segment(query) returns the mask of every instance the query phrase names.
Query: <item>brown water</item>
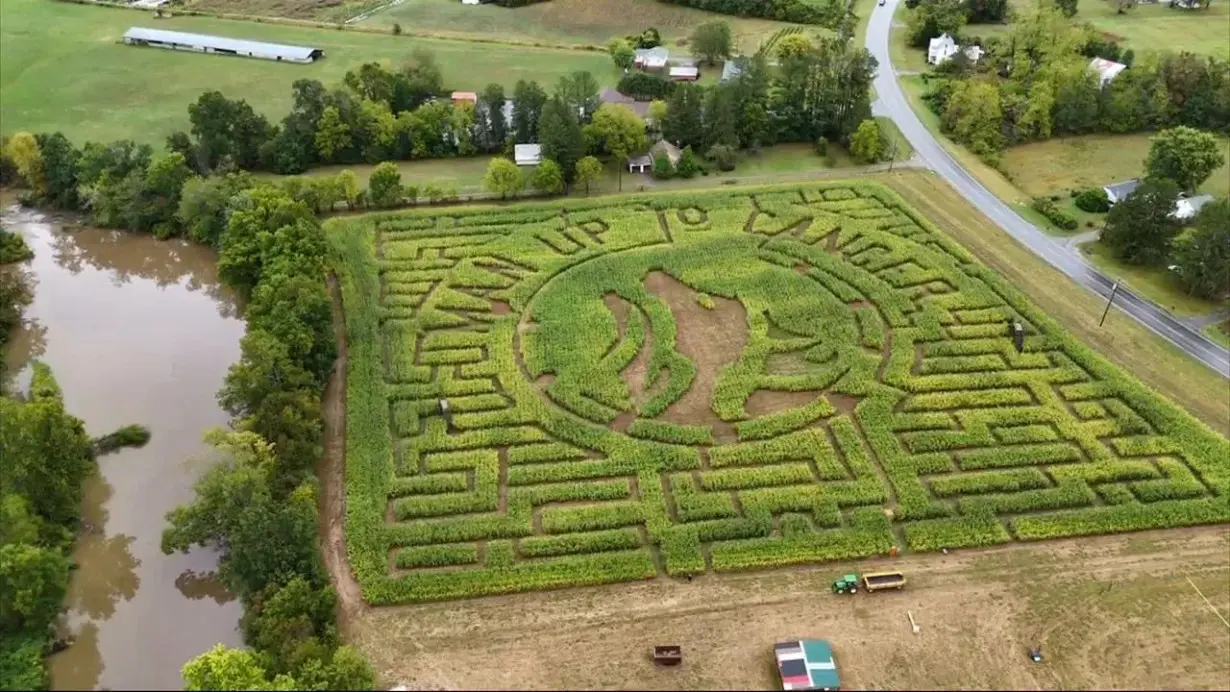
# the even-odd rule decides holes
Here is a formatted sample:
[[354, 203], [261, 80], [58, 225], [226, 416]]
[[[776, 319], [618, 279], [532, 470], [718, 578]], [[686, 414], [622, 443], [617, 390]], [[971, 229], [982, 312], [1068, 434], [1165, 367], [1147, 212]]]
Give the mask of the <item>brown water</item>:
[[[181, 689], [181, 668], [186, 661], [218, 643], [241, 645], [237, 625], [242, 609], [211, 577], [217, 555], [206, 549], [165, 557], [159, 547], [165, 512], [192, 498], [191, 485], [212, 460], [201, 440], [202, 431], [228, 420], [214, 399], [229, 365], [238, 358], [244, 324], [237, 318], [234, 298], [218, 284], [214, 252], [187, 243], [85, 228], [64, 231], [45, 215], [9, 206], [2, 214], [5, 226], [24, 235], [36, 255], [27, 268], [34, 279], [34, 301], [25, 314], [31, 325], [17, 336], [8, 360], [17, 369], [36, 356], [51, 366], [63, 391], [68, 411], [83, 419], [91, 435], [101, 435], [129, 422], [149, 426], [153, 438], [144, 449], [128, 449], [100, 458], [100, 474], [86, 483], [85, 530], [73, 555], [79, 565], [70, 582], [65, 623], [76, 642], [50, 660], [54, 689]], [[18, 382], [24, 385], [29, 373], [18, 373]]]

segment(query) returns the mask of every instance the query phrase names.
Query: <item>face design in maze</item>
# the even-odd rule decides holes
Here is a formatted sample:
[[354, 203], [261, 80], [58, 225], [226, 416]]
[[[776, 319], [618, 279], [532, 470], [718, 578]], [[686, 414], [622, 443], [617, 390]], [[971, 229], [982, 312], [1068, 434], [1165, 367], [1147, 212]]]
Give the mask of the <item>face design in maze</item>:
[[789, 262], [775, 262], [764, 256], [755, 237], [727, 236], [639, 248], [594, 257], [556, 275], [534, 295], [523, 318], [534, 325], [523, 332], [521, 349], [528, 373], [551, 402], [583, 418], [621, 431], [630, 426], [666, 424], [710, 429], [718, 443], [733, 439], [731, 425], [787, 410], [813, 406], [819, 416], [832, 411], [824, 393], [855, 368], [874, 368], [880, 357], [861, 348], [858, 322], [849, 306]]

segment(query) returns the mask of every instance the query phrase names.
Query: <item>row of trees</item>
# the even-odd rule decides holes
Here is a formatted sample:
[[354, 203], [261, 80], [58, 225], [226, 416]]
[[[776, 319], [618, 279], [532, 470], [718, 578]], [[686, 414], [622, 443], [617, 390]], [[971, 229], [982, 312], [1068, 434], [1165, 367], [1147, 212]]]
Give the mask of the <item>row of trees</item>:
[[[924, 99], [940, 117], [943, 131], [991, 161], [1004, 146], [1062, 135], [1097, 132], [1126, 133], [1184, 125], [1213, 131], [1230, 131], [1230, 62], [1189, 54], [1152, 53], [1139, 57], [1125, 55], [1086, 25], [1073, 25], [1057, 8], [1044, 6], [1014, 23], [1007, 37], [984, 41], [985, 56], [974, 65], [960, 52], [937, 70], [939, 76]], [[1088, 65], [1092, 54], [1132, 61], [1132, 66], [1104, 85]], [[911, 21], [918, 22], [919, 13], [951, 6], [955, 0], [931, 0], [918, 6]], [[916, 35], [927, 38], [947, 28], [938, 25]], [[949, 15], [960, 16], [960, 2], [945, 11]]]
[[[84, 480], [96, 470], [96, 457], [124, 446], [141, 446], [149, 440], [149, 432], [139, 426], [127, 426], [100, 438], [90, 439], [82, 422], [65, 410], [62, 394], [49, 368], [36, 360], [27, 394], [4, 391], [4, 364], [0, 363], [0, 502], [0, 689], [47, 689], [49, 682], [43, 658], [52, 651], [55, 626], [66, 594], [71, 564], [70, 554], [79, 525]], [[0, 351], [21, 321], [23, 311], [32, 297], [20, 273], [12, 267], [33, 257], [20, 236], [0, 228]]]
[[710, 12], [807, 24], [818, 24], [836, 29], [847, 14], [848, 3], [842, 0], [741, 0], [658, 0], [664, 2], [692, 7]]
[[221, 279], [245, 298], [248, 329], [241, 343], [241, 358], [230, 369], [217, 400], [232, 417], [232, 429], [208, 432], [206, 440], [225, 453], [225, 461], [210, 469], [197, 484], [195, 500], [170, 512], [162, 540], [163, 552], [186, 551], [199, 544], [220, 550], [218, 577], [245, 605], [241, 628], [250, 650], [232, 650], [219, 646], [188, 663], [183, 670], [188, 689], [294, 689], [339, 690], [373, 689], [373, 675], [367, 662], [352, 648], [340, 644], [334, 617], [337, 597], [323, 568], [316, 544], [318, 484], [312, 470], [322, 451], [322, 394], [336, 355], [330, 299], [326, 286], [325, 238], [312, 209], [277, 186], [243, 180], [240, 173], [227, 184], [249, 185], [225, 201], [218, 266]]

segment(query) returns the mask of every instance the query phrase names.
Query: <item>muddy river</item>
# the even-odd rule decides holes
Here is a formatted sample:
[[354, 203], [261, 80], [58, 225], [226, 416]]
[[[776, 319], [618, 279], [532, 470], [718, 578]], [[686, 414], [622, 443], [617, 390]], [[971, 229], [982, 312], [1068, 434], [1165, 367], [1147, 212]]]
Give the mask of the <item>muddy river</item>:
[[[123, 424], [140, 423], [150, 427], [153, 438], [144, 449], [127, 449], [100, 459], [100, 473], [86, 484], [85, 527], [74, 556], [79, 566], [70, 582], [65, 623], [75, 642], [51, 660], [53, 689], [182, 689], [180, 670], [186, 661], [218, 643], [239, 645], [240, 605], [211, 578], [217, 555], [206, 549], [165, 557], [159, 547], [165, 512], [192, 498], [191, 486], [212, 460], [201, 433], [228, 420], [214, 399], [229, 365], [237, 359], [244, 328], [232, 297], [217, 281], [214, 252], [190, 244], [85, 228], [63, 229], [46, 215], [6, 205], [3, 224], [26, 238], [36, 256], [26, 267], [33, 280], [35, 300], [26, 313], [28, 327], [16, 335], [8, 359], [15, 371], [35, 356], [50, 364], [63, 390], [68, 411], [83, 419], [91, 435], [104, 434]], [[18, 383], [24, 386], [29, 372], [17, 371]]]

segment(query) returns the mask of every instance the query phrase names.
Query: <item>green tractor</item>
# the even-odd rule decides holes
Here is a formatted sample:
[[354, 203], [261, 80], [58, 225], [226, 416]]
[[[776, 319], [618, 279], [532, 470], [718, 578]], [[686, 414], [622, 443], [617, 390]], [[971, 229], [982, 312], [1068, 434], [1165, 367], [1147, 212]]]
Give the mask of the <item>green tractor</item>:
[[858, 577], [854, 574], [848, 574], [843, 577], [833, 582], [832, 589], [835, 594], [855, 594], [858, 590]]

